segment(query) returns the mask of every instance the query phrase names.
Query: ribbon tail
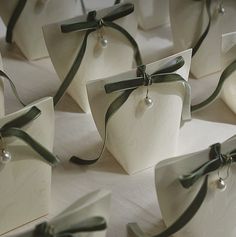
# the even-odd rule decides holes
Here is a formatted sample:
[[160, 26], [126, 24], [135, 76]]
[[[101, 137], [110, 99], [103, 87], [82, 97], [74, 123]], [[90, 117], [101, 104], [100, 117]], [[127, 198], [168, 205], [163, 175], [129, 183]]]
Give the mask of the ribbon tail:
[[235, 60], [228, 66], [225, 69], [221, 75], [218, 83], [216, 88], [212, 94], [205, 100], [202, 102], [198, 104], [194, 105], [191, 106], [191, 111], [194, 112], [198, 111], [204, 108], [212, 103], [218, 98], [223, 87], [224, 83], [231, 74], [236, 71], [236, 60]]
[[9, 137], [13, 136], [18, 138], [22, 140], [27, 144], [35, 151], [46, 161], [51, 165], [55, 166], [56, 165], [59, 163], [59, 159], [56, 157], [49, 151], [45, 148], [39, 143], [30, 136], [30, 135], [23, 131], [18, 128], [9, 128], [2, 131], [1, 134], [4, 137]]
[[54, 104], [55, 107], [59, 101], [62, 97], [67, 89], [70, 85], [74, 78], [80, 66], [84, 56], [86, 49], [87, 45], [87, 41], [89, 34], [94, 30], [88, 30], [85, 35], [80, 49], [78, 54], [71, 68], [65, 78], [58, 90], [54, 96], [53, 100]]
[[124, 29], [124, 28], [113, 22], [106, 22], [108, 21], [104, 22], [104, 25], [112, 28], [119, 31], [120, 32], [126, 37], [131, 44], [134, 50], [134, 52], [136, 64], [138, 66], [143, 64], [140, 51], [139, 48], [139, 47], [136, 41], [129, 33], [129, 32]]
[[70, 162], [74, 163], [78, 165], [90, 165], [96, 163], [102, 156], [104, 152], [106, 146], [107, 138], [107, 125], [109, 120], [120, 108], [126, 101], [129, 97], [129, 95], [136, 89], [130, 89], [124, 92], [113, 101], [110, 105], [106, 113], [105, 118], [105, 134], [103, 143], [101, 151], [98, 157], [94, 159], [90, 160], [87, 160], [74, 156], [70, 158]]
[[[196, 196], [192, 202], [184, 212], [173, 224], [168, 227], [162, 232], [153, 236], [154, 237], [168, 237], [172, 235], [182, 229], [195, 215], [200, 208], [206, 197], [208, 188], [208, 176], [206, 176], [200, 189]], [[143, 235], [143, 233], [136, 223], [131, 223], [127, 225], [128, 231], [132, 232], [133, 236], [140, 237], [148, 237], [145, 235]]]
[[205, 30], [198, 41], [197, 42], [194, 46], [192, 52], [192, 57], [194, 57], [194, 56], [197, 52], [198, 50], [201, 46], [206, 37], [209, 32], [211, 25], [211, 14], [210, 10], [211, 4], [211, 0], [206, 0], [206, 8], [208, 17], [209, 21], [208, 19], [208, 24]]
[[10, 84], [12, 90], [15, 96], [22, 106], [26, 106], [26, 105], [21, 99], [13, 82], [6, 74], [7, 73], [4, 73], [1, 69], [0, 71], [0, 76], [6, 79], [7, 79]]
[[9, 21], [7, 27], [6, 38], [6, 42], [8, 43], [12, 43], [13, 34], [13, 30], [19, 18], [19, 17], [21, 14], [27, 2], [27, 0], [19, 0]]

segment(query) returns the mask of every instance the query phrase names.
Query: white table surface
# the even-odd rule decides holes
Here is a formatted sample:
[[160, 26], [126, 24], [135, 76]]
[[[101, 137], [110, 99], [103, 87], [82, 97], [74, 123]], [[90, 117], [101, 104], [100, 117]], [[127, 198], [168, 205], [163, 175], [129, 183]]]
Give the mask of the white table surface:
[[[66, 161], [73, 155], [79, 155], [85, 158], [94, 158], [100, 149], [102, 142], [90, 114], [84, 114], [67, 94], [56, 108], [56, 127], [54, 151], [64, 162], [53, 170], [52, 180], [51, 209], [49, 215], [6, 234], [5, 236], [13, 235], [33, 226], [37, 223], [53, 217], [74, 201], [85, 194], [96, 189], [104, 188], [112, 191], [112, 199], [111, 216], [107, 236], [112, 237], [126, 237], [126, 223], [137, 221], [147, 233], [157, 233], [164, 227], [156, 197], [154, 181], [154, 167], [131, 176], [127, 175], [107, 150], [100, 161], [91, 167], [79, 167]], [[56, 91], [60, 84], [59, 78], [55, 72], [49, 58], [28, 62], [15, 46], [8, 46], [4, 41], [5, 28], [1, 21], [0, 26], [0, 49], [3, 59], [4, 69], [14, 82], [21, 96], [25, 102], [31, 102], [45, 96], [53, 95]], [[191, 152], [206, 148], [213, 143], [223, 141], [236, 134], [236, 117], [220, 98], [215, 103], [200, 112], [193, 114], [192, 120], [181, 126], [177, 155]], [[137, 39], [146, 63], [162, 58], [171, 54], [172, 48], [171, 33], [168, 25], [148, 32], [139, 32]], [[192, 95], [193, 103], [200, 101], [208, 96], [214, 88], [219, 78], [219, 73], [199, 80], [189, 80], [192, 87]], [[5, 91], [6, 113], [17, 111], [20, 107], [8, 86], [5, 82]]]

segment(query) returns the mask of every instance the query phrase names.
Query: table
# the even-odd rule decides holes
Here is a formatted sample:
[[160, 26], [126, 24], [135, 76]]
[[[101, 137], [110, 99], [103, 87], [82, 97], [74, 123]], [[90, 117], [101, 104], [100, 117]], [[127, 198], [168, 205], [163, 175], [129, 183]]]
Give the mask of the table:
[[[56, 108], [56, 127], [54, 153], [63, 160], [62, 164], [53, 169], [51, 208], [49, 215], [6, 234], [3, 236], [9, 236], [32, 227], [36, 224], [53, 217], [74, 201], [85, 194], [96, 189], [104, 188], [112, 191], [111, 216], [107, 236], [116, 237], [126, 237], [126, 223], [137, 221], [146, 232], [152, 234], [159, 232], [164, 226], [156, 197], [154, 179], [154, 167], [130, 176], [128, 176], [107, 150], [104, 156], [96, 165], [88, 167], [80, 167], [66, 161], [73, 155], [79, 155], [85, 158], [93, 158], [100, 150], [102, 143], [91, 115], [84, 113], [67, 94]], [[9, 47], [4, 41], [5, 28], [1, 21], [0, 26], [0, 49], [3, 59], [4, 69], [14, 82], [23, 100], [28, 103], [43, 97], [53, 95], [61, 83], [56, 73], [49, 58], [39, 60], [31, 62], [27, 61], [15, 45]], [[223, 141], [236, 134], [236, 117], [220, 98], [215, 103], [203, 110], [193, 114], [192, 120], [181, 125], [177, 155], [192, 152], [206, 148], [213, 143]], [[137, 39], [146, 63], [168, 56], [172, 53], [171, 28], [167, 25], [148, 32], [138, 31]], [[192, 100], [195, 104], [207, 97], [213, 90], [219, 78], [219, 72], [203, 79], [197, 80], [189, 79], [192, 87]], [[18, 110], [20, 106], [5, 82], [6, 114]]]

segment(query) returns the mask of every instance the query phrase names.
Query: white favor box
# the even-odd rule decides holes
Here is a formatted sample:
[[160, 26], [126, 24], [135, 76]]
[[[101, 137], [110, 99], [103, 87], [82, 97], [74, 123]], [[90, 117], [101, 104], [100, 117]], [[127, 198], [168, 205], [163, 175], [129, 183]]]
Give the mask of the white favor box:
[[[17, 22], [13, 31], [13, 39], [19, 47], [23, 53], [29, 60], [33, 60], [44, 57], [49, 56], [45, 45], [42, 29], [43, 25], [73, 17], [81, 12], [81, 7], [80, 0], [49, 0], [45, 1], [39, 0], [29, 0], [26, 4]], [[19, 0], [4, 1], [6, 0], [0, 0], [0, 15], [6, 25], [7, 25], [12, 14]]]
[[[216, 184], [217, 180], [219, 180], [218, 171], [210, 172], [208, 180], [208, 191], [203, 203], [193, 218], [178, 232], [173, 236], [184, 237], [210, 237], [208, 236], [221, 237], [223, 236], [232, 237], [236, 236], [235, 221], [236, 209], [234, 208], [236, 195], [235, 186], [236, 185], [235, 181], [236, 169], [235, 164], [232, 164], [230, 168], [230, 175], [225, 182], [227, 185], [226, 190], [222, 192], [221, 190], [217, 189]], [[157, 164], [155, 172], [156, 176], [155, 180], [159, 204], [164, 221], [167, 227], [176, 221], [183, 213], [193, 201], [203, 184], [204, 178], [201, 178], [189, 188], [187, 189], [182, 186], [179, 181], [179, 177], [182, 175], [187, 175], [209, 160], [209, 149], [198, 152], [168, 159]], [[235, 136], [222, 144], [222, 154], [224, 154], [235, 149], [236, 145], [236, 138]], [[220, 170], [220, 175], [223, 176], [227, 171], [227, 167], [225, 167]]]
[[[144, 105], [144, 99], [146, 95], [147, 87], [142, 86], [132, 92], [127, 100], [115, 114], [110, 119], [107, 126], [107, 149], [111, 152], [127, 173], [131, 174], [153, 166], [157, 162], [169, 156], [174, 155], [179, 131], [183, 101], [184, 96], [186, 91], [184, 85], [179, 83], [160, 83], [149, 85], [149, 95], [152, 99], [154, 103], [152, 107], [147, 109]], [[137, 77], [136, 70], [131, 70], [124, 73], [103, 79], [96, 80], [88, 83], [87, 88], [89, 100], [93, 117], [100, 135], [104, 139], [105, 131], [104, 122], [106, 112], [109, 106], [120, 94], [119, 92], [114, 92], [107, 95], [104, 89], [104, 85], [113, 82], [123, 81]], [[191, 49], [147, 65], [146, 73], [150, 74], [165, 66], [169, 62], [178, 56], [182, 56], [185, 61], [184, 66], [176, 72], [186, 80], [188, 79], [189, 71], [191, 60]]]
[[[4, 103], [4, 86], [3, 81], [0, 77], [0, 117], [4, 116], [5, 112]], [[3, 70], [3, 67], [1, 53], [0, 55], [0, 70], [4, 71]]]
[[[96, 190], [84, 196], [70, 206], [65, 210], [57, 217], [53, 219], [53, 220], [49, 223], [56, 227], [56, 231], [61, 231], [69, 227], [74, 225], [79, 222], [91, 217], [98, 216], [104, 217], [108, 225], [110, 215], [111, 193], [105, 190]], [[106, 237], [106, 230], [103, 231], [89, 232], [82, 234], [81, 233], [81, 237]]]
[[147, 0], [149, 1], [141, 0], [134, 0], [135, 5], [137, 14], [138, 22], [139, 26], [144, 30], [149, 30], [165, 24], [169, 23], [169, 0]]
[[[174, 0], [170, 0], [170, 18], [175, 51], [178, 52], [193, 47], [199, 39], [206, 28], [208, 23], [208, 18], [205, 7], [205, 1]], [[197, 52], [192, 59], [191, 72], [196, 78], [200, 78], [212, 73], [216, 72], [221, 70], [221, 44], [222, 46], [221, 37], [222, 33], [221, 26], [222, 14], [218, 13], [218, 1], [212, 1], [212, 5], [211, 9], [214, 14], [212, 14], [212, 21], [211, 26], [209, 32]]]
[[[4, 138], [8, 149], [12, 156], [12, 160], [8, 163], [6, 165], [0, 164], [0, 234], [2, 234], [47, 214], [49, 210], [50, 193], [51, 185], [51, 167], [28, 145], [17, 138]], [[54, 138], [54, 110], [52, 100], [52, 98], [45, 98], [37, 102], [26, 107], [21, 110], [1, 118], [0, 121], [1, 127], [6, 123], [22, 115], [26, 112], [33, 106], [35, 106], [41, 110], [41, 115], [36, 119], [31, 122], [22, 129], [25, 131], [48, 150], [52, 151]]]
[[[90, 111], [88, 99], [87, 97], [86, 86], [87, 81], [105, 77], [117, 74], [131, 69], [133, 60], [133, 49], [130, 43], [123, 34], [109, 27], [104, 27], [104, 36], [108, 41], [107, 48], [104, 49], [98, 46], [97, 31], [93, 32], [89, 35], [85, 54], [79, 69], [75, 76], [73, 81], [67, 91], [85, 112], [89, 112]], [[61, 80], [63, 81], [70, 69], [79, 51], [86, 31], [80, 31], [68, 33], [61, 33], [61, 25], [76, 22], [81, 22], [86, 21], [87, 16], [85, 15], [68, 20], [48, 25], [43, 28], [46, 43], [53, 65]], [[134, 37], [137, 31], [137, 23], [133, 13], [114, 21], [124, 28]], [[109, 13], [119, 5], [118, 5], [97, 11], [97, 20]]]

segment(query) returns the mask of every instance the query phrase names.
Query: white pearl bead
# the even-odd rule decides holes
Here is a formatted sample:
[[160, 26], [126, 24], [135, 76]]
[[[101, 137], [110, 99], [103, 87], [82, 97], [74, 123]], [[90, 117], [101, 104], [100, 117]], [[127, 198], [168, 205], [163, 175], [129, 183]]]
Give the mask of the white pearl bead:
[[12, 158], [10, 152], [5, 150], [2, 150], [0, 157], [0, 162], [3, 164], [5, 164], [9, 162]]
[[102, 48], [106, 48], [108, 44], [108, 40], [102, 37], [100, 40], [100, 44]]
[[218, 11], [220, 14], [225, 14], [225, 10], [223, 6], [221, 5], [220, 4]]
[[153, 102], [151, 98], [150, 97], [146, 97], [144, 101], [145, 101], [145, 105], [149, 108], [151, 108], [153, 106]]
[[221, 190], [221, 191], [225, 191], [227, 186], [223, 179], [219, 178], [221, 179], [217, 180], [217, 188]]

